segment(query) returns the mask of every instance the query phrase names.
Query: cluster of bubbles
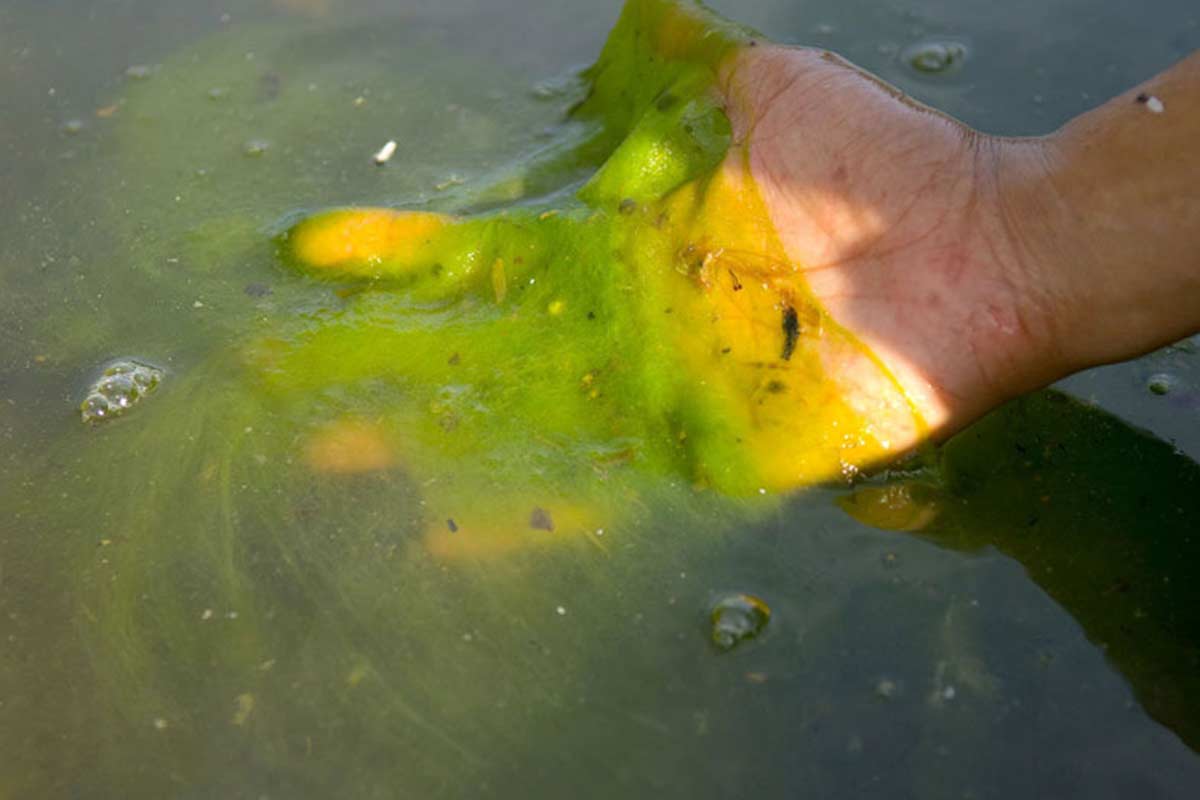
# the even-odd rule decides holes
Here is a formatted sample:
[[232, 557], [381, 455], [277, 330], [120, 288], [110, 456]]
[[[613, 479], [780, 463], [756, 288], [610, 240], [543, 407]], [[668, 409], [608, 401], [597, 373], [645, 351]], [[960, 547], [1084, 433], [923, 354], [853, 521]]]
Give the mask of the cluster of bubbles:
[[746, 641], [757, 637], [765, 628], [770, 618], [771, 612], [769, 607], [762, 599], [748, 594], [738, 593], [724, 596], [715, 603], [710, 613], [711, 633], [711, 641], [718, 651], [725, 652], [729, 651]]
[[111, 364], [89, 388], [86, 396], [80, 407], [81, 416], [84, 423], [98, 423], [124, 414], [157, 388], [163, 377], [163, 370], [134, 360], [121, 360]]

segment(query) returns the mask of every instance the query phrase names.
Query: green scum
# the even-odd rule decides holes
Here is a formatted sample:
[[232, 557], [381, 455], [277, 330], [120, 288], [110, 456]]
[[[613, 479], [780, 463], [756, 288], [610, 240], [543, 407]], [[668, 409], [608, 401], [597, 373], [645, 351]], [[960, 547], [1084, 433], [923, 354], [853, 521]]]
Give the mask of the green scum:
[[[737, 496], [774, 493], [856, 471], [885, 452], [823, 372], [816, 343], [839, 338], [847, 348], [858, 347], [809, 297], [799, 270], [782, 251], [740, 149], [734, 148], [717, 83], [731, 53], [749, 37], [690, 3], [630, 2], [596, 65], [585, 73], [589, 94], [570, 114], [581, 127], [571, 148], [549, 151], [531, 172], [603, 159], [591, 178], [570, 195], [468, 216], [382, 208], [344, 208], [311, 216], [280, 237], [285, 260], [299, 269], [348, 285], [353, 302], [255, 356], [267, 391], [294, 398], [335, 385], [351, 400], [343, 419], [315, 432], [309, 460], [316, 470], [355, 470], [343, 452], [363, 452], [362, 470], [395, 463], [416, 474], [444, 475], [429, 492], [432, 546], [440, 551], [490, 550], [605, 524], [625, 499], [626, 473], [679, 477], [693, 485]], [[466, 499], [492, 496], [487, 506]]]

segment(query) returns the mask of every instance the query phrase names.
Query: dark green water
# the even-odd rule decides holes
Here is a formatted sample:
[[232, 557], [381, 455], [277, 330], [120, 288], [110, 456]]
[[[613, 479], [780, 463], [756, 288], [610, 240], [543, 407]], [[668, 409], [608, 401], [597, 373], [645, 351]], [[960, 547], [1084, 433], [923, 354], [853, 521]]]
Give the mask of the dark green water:
[[[813, 489], [766, 513], [712, 500], [666, 480], [646, 487], [622, 527], [583, 545], [446, 566], [414, 547], [423, 488], [405, 475], [315, 478], [289, 460], [304, 414], [248, 395], [239, 377], [235, 344], [268, 331], [281, 314], [319, 322], [339, 298], [278, 270], [267, 239], [272, 225], [300, 211], [341, 203], [423, 202], [439, 209], [522, 197], [519, 180], [484, 198], [471, 194], [488, 174], [537, 147], [573, 97], [555, 80], [592, 60], [619, 9], [610, 2], [331, 2], [323, 16], [265, 3], [154, 2], [7, 3], [0, 16], [0, 797], [744, 797], [1192, 797], [1200, 788], [1200, 605], [1195, 587], [1200, 478], [1200, 355], [1189, 345], [1069, 379], [1062, 387], [1083, 403], [1044, 393], [997, 413], [947, 447], [941, 470], [892, 479], [933, 520], [916, 536], [856, 522], [850, 490]], [[994, 133], [1040, 133], [1200, 46], [1199, 13], [1181, 0], [1121, 10], [1082, 2], [835, 4], [755, 1], [714, 5], [779, 40], [832, 47], [947, 112]], [[76, 407], [100, 367], [117, 356], [141, 357], [168, 369], [163, 388], [124, 420], [88, 431]], [[753, 592], [773, 608], [764, 636], [727, 654], [712, 649], [706, 628], [710, 604], [729, 591]], [[968, 59], [948, 76], [919, 75], [899, 57], [912, 43], [946, 39], [966, 44]], [[384, 171], [368, 160], [387, 137], [402, 144]], [[1175, 380], [1167, 395], [1151, 394], [1146, 382], [1164, 372]]]

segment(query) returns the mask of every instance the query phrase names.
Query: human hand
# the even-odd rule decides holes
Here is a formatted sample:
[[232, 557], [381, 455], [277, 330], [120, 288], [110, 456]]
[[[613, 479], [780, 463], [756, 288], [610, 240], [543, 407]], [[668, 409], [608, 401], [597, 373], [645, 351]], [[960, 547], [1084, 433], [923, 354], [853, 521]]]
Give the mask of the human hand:
[[[724, 168], [740, 172], [747, 164], [788, 259], [800, 268], [800, 278], [832, 319], [850, 331], [876, 358], [845, 352], [827, 358], [829, 373], [847, 387], [847, 398], [898, 451], [911, 446], [925, 433], [948, 434], [1005, 399], [1052, 379], [1059, 368], [1047, 319], [1052, 309], [1014, 236], [1002, 183], [1035, 174], [1043, 145], [1040, 140], [1004, 141], [989, 137], [916, 102], [830, 53], [762, 45], [744, 48], [724, 67], [721, 84], [736, 139]], [[924, 428], [911, 425], [909, 409], [893, 400], [898, 388], [924, 422]]]

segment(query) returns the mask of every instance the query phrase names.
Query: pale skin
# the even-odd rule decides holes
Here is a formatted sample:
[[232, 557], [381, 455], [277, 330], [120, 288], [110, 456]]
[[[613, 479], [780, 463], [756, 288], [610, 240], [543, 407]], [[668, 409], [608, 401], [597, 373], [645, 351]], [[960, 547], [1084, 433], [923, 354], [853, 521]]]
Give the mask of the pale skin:
[[[830, 364], [833, 375], [853, 392], [886, 394], [897, 383], [911, 405], [858, 403], [877, 432], [898, 452], [927, 435], [945, 437], [1003, 401], [1084, 368], [1140, 355], [1200, 330], [1200, 53], [1043, 137], [1014, 140], [988, 136], [913, 101], [837, 57], [816, 51], [760, 45], [741, 49], [722, 69], [721, 90], [737, 144], [748, 149], [750, 169], [789, 259], [800, 266], [809, 288], [827, 312], [872, 351], [891, 376], [881, 381], [877, 364], [849, 357]], [[745, 148], [727, 161], [725, 169], [742, 170]], [[911, 425], [912, 408], [924, 419], [924, 430]]]

